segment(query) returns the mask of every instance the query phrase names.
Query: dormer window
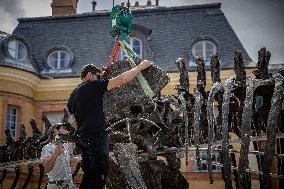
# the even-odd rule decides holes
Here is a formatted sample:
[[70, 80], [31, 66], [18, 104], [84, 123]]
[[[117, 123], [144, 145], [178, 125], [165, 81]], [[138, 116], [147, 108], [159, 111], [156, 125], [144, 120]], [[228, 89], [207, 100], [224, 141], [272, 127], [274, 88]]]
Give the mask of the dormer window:
[[217, 49], [216, 45], [212, 42], [208, 40], [201, 40], [194, 44], [192, 50], [192, 55], [196, 58], [200, 56], [202, 56], [204, 59], [204, 61], [208, 61], [210, 60], [210, 56], [215, 54], [217, 53]]
[[[129, 40], [130, 43], [129, 43], [132, 49], [138, 56], [142, 58], [142, 41], [139, 39], [135, 37], [130, 37]], [[125, 55], [123, 51], [121, 49], [120, 53], [120, 57], [121, 61], [123, 59]]]
[[133, 37], [131, 38], [130, 39], [130, 44], [134, 52], [138, 55], [140, 56], [138, 57], [142, 57], [142, 41], [140, 39]]
[[50, 67], [54, 69], [61, 69], [66, 68], [70, 61], [70, 57], [68, 53], [64, 50], [56, 50], [52, 52], [48, 55], [47, 62]]
[[26, 45], [22, 42], [21, 41], [16, 39], [13, 39], [8, 42], [8, 49], [9, 55], [13, 58], [17, 60], [22, 61], [26, 59], [28, 55], [28, 49]]

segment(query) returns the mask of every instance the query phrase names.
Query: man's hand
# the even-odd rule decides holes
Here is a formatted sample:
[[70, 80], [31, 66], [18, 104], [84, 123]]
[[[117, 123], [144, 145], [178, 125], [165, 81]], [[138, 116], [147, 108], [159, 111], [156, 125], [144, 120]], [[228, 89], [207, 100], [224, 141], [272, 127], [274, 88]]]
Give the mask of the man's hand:
[[76, 118], [75, 118], [74, 114], [71, 114], [72, 120], [72, 128], [73, 126], [76, 130], [78, 127], [78, 126]]
[[45, 170], [45, 172], [49, 173], [53, 168], [56, 160], [59, 155], [60, 155], [63, 150], [64, 147], [63, 144], [58, 144], [55, 149], [53, 153], [50, 157], [44, 159], [43, 162]]
[[64, 147], [63, 144], [58, 144], [55, 149], [53, 155], [55, 156], [53, 157], [58, 157], [63, 150]]
[[153, 65], [153, 62], [152, 62], [148, 60], [143, 60], [137, 67], [141, 70], [143, 70]]
[[140, 64], [130, 70], [125, 72], [114, 78], [110, 79], [107, 88], [107, 90], [110, 90], [117, 87], [130, 81], [136, 76], [143, 70], [153, 65], [153, 63], [152, 62], [147, 60], [143, 60]]

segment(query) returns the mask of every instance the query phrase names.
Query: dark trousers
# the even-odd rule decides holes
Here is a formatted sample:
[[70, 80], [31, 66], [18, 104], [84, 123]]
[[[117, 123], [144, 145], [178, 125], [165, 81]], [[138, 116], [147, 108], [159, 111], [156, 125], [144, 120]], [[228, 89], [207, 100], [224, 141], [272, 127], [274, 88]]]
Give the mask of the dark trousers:
[[88, 144], [81, 148], [82, 154], [82, 169], [84, 173], [83, 176], [80, 186], [80, 189], [103, 189], [106, 183], [108, 173], [109, 161], [109, 146], [106, 138], [106, 134], [104, 133], [99, 133], [101, 134], [97, 134], [91, 138], [87, 138]]

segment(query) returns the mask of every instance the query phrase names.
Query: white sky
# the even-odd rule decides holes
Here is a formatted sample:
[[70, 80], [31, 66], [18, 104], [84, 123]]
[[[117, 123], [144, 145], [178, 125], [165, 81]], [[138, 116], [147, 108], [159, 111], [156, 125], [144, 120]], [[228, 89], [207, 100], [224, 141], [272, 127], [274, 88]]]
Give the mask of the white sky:
[[[270, 64], [284, 63], [284, 0], [160, 0], [160, 6], [176, 6], [198, 4], [217, 2], [222, 2], [222, 10], [244, 47], [247, 51], [252, 59], [257, 63], [257, 51], [264, 46], [272, 53]], [[17, 18], [22, 17], [28, 17], [51, 16], [51, 9], [50, 5], [53, 0], [0, 0], [0, 16], [1, 20], [0, 25], [0, 30], [11, 33], [17, 24]], [[78, 13], [82, 13], [91, 11], [91, 0], [79, 0], [78, 9]], [[112, 0], [97, 0], [97, 9], [112, 9]], [[140, 5], [145, 5], [147, 0], [139, 0]], [[122, 1], [120, 0], [115, 0], [116, 5]], [[132, 5], [136, 0], [130, 0]], [[152, 0], [152, 4], [154, 4], [156, 0]]]

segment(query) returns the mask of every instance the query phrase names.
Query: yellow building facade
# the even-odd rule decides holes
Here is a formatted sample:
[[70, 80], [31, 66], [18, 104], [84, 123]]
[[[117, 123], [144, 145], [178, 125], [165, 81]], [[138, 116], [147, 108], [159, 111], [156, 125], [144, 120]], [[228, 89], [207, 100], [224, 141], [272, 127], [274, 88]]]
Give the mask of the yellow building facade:
[[[29, 122], [31, 118], [35, 118], [37, 125], [42, 132], [43, 130], [41, 117], [44, 114], [62, 112], [66, 105], [71, 91], [81, 82], [79, 77], [51, 79], [43, 78], [33, 73], [15, 68], [0, 66], [0, 121], [1, 125], [0, 132], [0, 140], [1, 144], [5, 143], [5, 128], [7, 121], [7, 107], [12, 106], [16, 107], [17, 113], [17, 119], [16, 137], [19, 136], [20, 125], [23, 124], [26, 126], [26, 132], [30, 137], [32, 133]], [[174, 87], [179, 84], [179, 72], [169, 73], [170, 78], [170, 82], [162, 91], [162, 95], [171, 95], [176, 94]], [[228, 78], [234, 76], [234, 70], [221, 70], [221, 78], [223, 83]], [[190, 92], [196, 85], [196, 81], [197, 73], [191, 71], [189, 72], [190, 88]], [[207, 83], [206, 90], [210, 90], [212, 84], [210, 76], [210, 71], [206, 71]], [[247, 69], [247, 75], [252, 75], [251, 71], [254, 69]]]
[[[79, 77], [65, 78], [51, 79], [43, 78], [31, 72], [11, 67], [0, 66], [0, 121], [1, 125], [0, 132], [0, 143], [3, 144], [6, 142], [5, 132], [7, 121], [7, 107], [10, 106], [16, 107], [17, 113], [16, 139], [19, 135], [20, 124], [25, 124], [28, 137], [32, 135], [32, 130], [29, 123], [31, 118], [35, 118], [38, 127], [41, 131], [45, 131], [43, 125], [41, 118], [43, 114], [57, 113], [60, 112], [62, 113], [67, 104], [67, 101], [72, 90], [81, 82]], [[183, 157], [181, 170], [190, 183], [190, 188], [207, 188], [209, 187], [224, 188], [224, 184], [220, 172], [213, 173], [215, 181], [213, 185], [209, 184], [207, 172], [199, 173], [194, 170], [193, 161], [190, 161], [188, 167], [185, 163], [185, 159]], [[169, 72], [170, 82], [162, 91], [162, 95], [175, 95], [176, 91], [174, 90], [175, 86], [179, 84], [179, 72]], [[189, 71], [190, 89], [191, 93], [196, 85], [196, 81], [197, 73], [194, 71]], [[230, 70], [221, 70], [221, 77], [222, 83], [230, 77], [234, 77], [234, 72], [231, 68]], [[207, 83], [206, 90], [210, 90], [212, 84], [210, 71], [206, 72]], [[4, 183], [3, 187], [8, 186], [12, 183], [12, 177], [14, 176], [9, 175]], [[246, 71], [248, 76], [252, 75], [252, 69], [247, 69]], [[37, 180], [33, 179], [31, 184], [36, 185]], [[23, 172], [20, 180], [24, 180]]]

